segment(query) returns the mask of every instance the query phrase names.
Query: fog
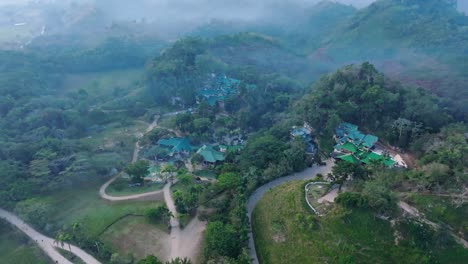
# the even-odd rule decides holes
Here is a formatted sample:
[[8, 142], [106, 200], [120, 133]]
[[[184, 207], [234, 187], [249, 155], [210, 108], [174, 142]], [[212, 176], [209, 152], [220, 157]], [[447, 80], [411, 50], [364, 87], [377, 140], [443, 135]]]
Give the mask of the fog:
[[[14, 37], [14, 41], [8, 40], [10, 46], [17, 47], [30, 42], [38, 36], [66, 35], [70, 38], [81, 36], [84, 44], [86, 38], [92, 42], [97, 41], [93, 36], [105, 37], [114, 34], [132, 33], [142, 35], [152, 35], [164, 40], [174, 40], [192, 32], [212, 21], [220, 21], [229, 22], [236, 25], [240, 31], [249, 30], [249, 26], [264, 25], [268, 23], [276, 23], [281, 26], [307, 18], [312, 7], [323, 0], [174, 0], [31, 0], [0, 0], [0, 27]], [[365, 7], [376, 0], [338, 0], [333, 2], [337, 2], [359, 8]], [[459, 0], [459, 6], [460, 10], [468, 11], [468, 0]], [[29, 30], [12, 29], [12, 26], [26, 24]], [[278, 27], [286, 30], [286, 27]], [[83, 34], [89, 37], [83, 38]]]

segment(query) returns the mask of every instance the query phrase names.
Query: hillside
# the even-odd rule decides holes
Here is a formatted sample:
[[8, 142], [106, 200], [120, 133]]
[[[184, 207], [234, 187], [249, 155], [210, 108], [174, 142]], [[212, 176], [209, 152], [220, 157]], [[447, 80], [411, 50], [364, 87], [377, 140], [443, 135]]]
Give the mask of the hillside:
[[468, 24], [468, 17], [456, 11], [455, 7], [449, 3], [442, 1], [426, 1], [410, 0], [406, 1], [382, 0], [374, 3], [368, 7], [358, 11], [346, 24], [327, 38], [323, 43], [322, 47], [314, 53], [313, 58], [320, 63], [324, 63], [321, 58], [327, 57], [326, 65], [331, 68], [337, 65], [365, 60], [370, 61], [391, 77], [412, 85], [423, 87], [438, 95], [449, 99], [449, 105], [455, 106], [458, 118], [466, 119], [468, 92], [465, 88], [468, 80], [465, 74], [467, 70]]

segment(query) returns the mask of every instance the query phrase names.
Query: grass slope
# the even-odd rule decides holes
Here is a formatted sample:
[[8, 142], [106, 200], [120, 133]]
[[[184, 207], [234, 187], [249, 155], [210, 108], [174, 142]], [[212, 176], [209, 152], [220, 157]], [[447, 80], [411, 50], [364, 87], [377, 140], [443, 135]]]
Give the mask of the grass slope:
[[133, 201], [113, 203], [104, 200], [100, 198], [96, 187], [90, 187], [77, 189], [73, 191], [66, 191], [49, 196], [41, 198], [48, 202], [53, 209], [54, 214], [49, 218], [51, 223], [55, 229], [65, 226], [69, 226], [74, 223], [78, 222], [82, 224], [84, 230], [91, 236], [96, 236], [103, 232], [105, 228], [123, 216], [130, 214], [144, 214], [145, 210], [150, 208], [154, 208], [163, 203], [158, 201]]
[[413, 194], [408, 198], [410, 203], [419, 209], [430, 220], [439, 223], [443, 223], [447, 224], [454, 229], [455, 232], [461, 234], [466, 239], [468, 239], [468, 204], [465, 204], [459, 207], [456, 207], [452, 204], [450, 199], [446, 197], [440, 197], [428, 195], [423, 195]]
[[[349, 211], [336, 207], [326, 216], [318, 218], [313, 216], [309, 209], [304, 205], [303, 194], [303, 182], [292, 182], [277, 187], [263, 197], [253, 212], [253, 227], [259, 260], [263, 263], [273, 264], [278, 263], [462, 263], [468, 256], [468, 252], [450, 242], [446, 242], [447, 248], [435, 248], [432, 243], [428, 243], [429, 247], [424, 249], [419, 247], [414, 235], [405, 235], [405, 239], [395, 246], [394, 230], [389, 222], [377, 218], [371, 213], [367, 211]], [[407, 227], [407, 233], [416, 232]]]
[[53, 262], [45, 256], [39, 247], [38, 247], [19, 231], [13, 228], [7, 223], [0, 220], [0, 264], [28, 264], [32, 263], [39, 264], [48, 264]]

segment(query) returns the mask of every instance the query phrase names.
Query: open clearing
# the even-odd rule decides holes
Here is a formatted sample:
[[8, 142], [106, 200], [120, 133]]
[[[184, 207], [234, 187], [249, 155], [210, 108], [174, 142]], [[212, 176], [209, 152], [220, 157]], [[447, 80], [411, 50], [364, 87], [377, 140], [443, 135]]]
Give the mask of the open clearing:
[[[435, 248], [431, 243], [424, 249], [413, 245], [425, 244], [416, 241], [417, 235], [410, 233], [396, 246], [394, 242], [394, 229], [389, 222], [376, 217], [370, 212], [362, 210], [346, 210], [336, 206], [327, 214], [322, 217], [315, 217], [304, 201], [304, 181], [296, 181], [281, 185], [266, 193], [253, 212], [252, 223], [259, 262], [272, 264], [279, 263], [423, 263], [430, 262], [429, 257], [441, 263], [462, 263], [468, 256], [468, 251], [463, 249], [454, 242], [448, 241], [445, 248]], [[414, 232], [409, 227], [406, 232]]]
[[102, 234], [101, 238], [106, 242], [113, 246], [122, 256], [131, 253], [138, 259], [143, 258], [151, 254], [159, 257], [160, 259], [167, 260], [170, 253], [170, 245], [168, 242], [170, 239], [168, 229], [163, 226], [157, 226], [148, 222], [145, 217], [128, 217], [123, 219], [114, 225], [108, 230]]
[[93, 236], [98, 235], [109, 225], [121, 217], [130, 214], [143, 214], [146, 209], [156, 207], [163, 203], [155, 201], [127, 201], [114, 203], [101, 199], [96, 189], [97, 184], [90, 188], [78, 189], [74, 191], [66, 191], [42, 198], [50, 203], [54, 212], [49, 219], [52, 224], [54, 224], [54, 229], [58, 229], [64, 225], [70, 225], [76, 222], [81, 223], [88, 234]]

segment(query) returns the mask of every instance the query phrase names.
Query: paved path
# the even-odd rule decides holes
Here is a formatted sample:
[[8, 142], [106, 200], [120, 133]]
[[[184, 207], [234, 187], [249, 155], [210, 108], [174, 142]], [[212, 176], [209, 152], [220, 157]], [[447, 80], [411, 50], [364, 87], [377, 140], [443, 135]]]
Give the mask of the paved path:
[[[282, 177], [268, 183], [260, 187], [253, 192], [249, 198], [247, 204], [247, 212], [251, 229], [252, 227], [251, 218], [253, 210], [257, 204], [264, 195], [266, 193], [273, 188], [278, 186], [284, 183], [293, 181], [302, 180], [312, 180], [319, 172], [325, 176], [330, 173], [332, 168], [334, 164], [333, 160], [327, 160], [326, 165], [324, 166], [315, 166], [307, 169], [301, 172], [293, 174], [289, 176]], [[253, 264], [257, 264], [259, 263], [256, 251], [254, 237], [253, 237], [252, 228], [249, 234], [249, 242], [250, 256]]]
[[72, 245], [69, 247], [67, 242], [62, 248], [59, 244], [55, 243], [55, 240], [44, 235], [38, 232], [19, 218], [13, 214], [0, 208], [0, 218], [4, 219], [19, 229], [29, 237], [52, 259], [54, 263], [65, 264], [73, 264], [60, 254], [57, 249], [58, 248], [71, 252], [78, 257], [83, 261], [88, 264], [100, 264], [100, 262], [90, 255], [76, 246]]

